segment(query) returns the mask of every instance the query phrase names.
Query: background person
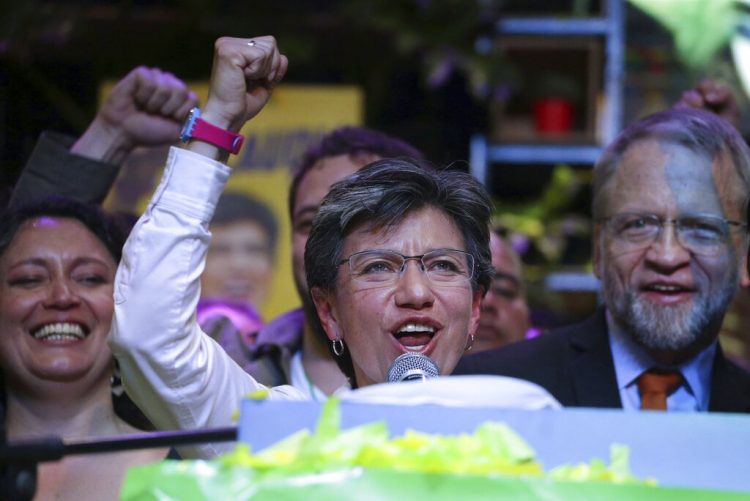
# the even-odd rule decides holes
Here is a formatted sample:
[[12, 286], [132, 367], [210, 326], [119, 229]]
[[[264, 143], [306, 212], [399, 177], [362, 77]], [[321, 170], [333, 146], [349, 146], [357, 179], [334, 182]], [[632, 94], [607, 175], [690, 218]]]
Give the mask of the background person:
[[685, 91], [681, 94], [680, 99], [674, 106], [679, 108], [686, 107], [700, 109], [712, 112], [726, 120], [735, 127], [739, 129], [740, 117], [741, 114], [737, 99], [732, 90], [727, 84], [711, 79], [704, 79], [693, 88]]
[[[78, 140], [59, 133], [45, 132], [39, 139], [10, 196], [10, 203], [15, 207], [58, 195], [85, 202], [102, 203], [121, 169], [121, 165], [132, 151], [141, 146], [156, 146], [176, 141], [189, 110], [198, 104], [196, 95], [178, 77], [159, 69], [140, 66], [135, 68], [113, 86], [84, 133]], [[231, 296], [232, 302], [219, 305], [219, 300], [205, 300], [199, 312], [199, 320], [209, 334], [214, 336], [239, 363], [247, 364], [250, 357], [249, 351], [263, 322], [254, 305], [234, 303], [236, 295], [241, 300], [252, 295], [262, 298], [263, 284], [268, 283], [278, 230], [273, 215], [266, 207], [244, 195], [228, 193], [224, 196], [216, 217], [215, 240], [224, 258], [228, 253], [241, 259], [230, 259], [233, 275], [251, 274], [243, 283], [243, 292], [239, 294], [218, 284], [220, 279], [206, 284], [207, 293]], [[140, 414], [120, 388], [117, 392], [117, 405], [131, 410], [134, 415]], [[118, 214], [124, 231], [129, 231], [138, 216], [129, 214]], [[239, 234], [253, 238], [251, 244], [237, 246], [235, 229], [241, 230]], [[221, 260], [209, 258], [207, 280], [216, 277], [211, 264]], [[246, 265], [248, 255], [258, 266], [237, 267], [237, 260]], [[242, 224], [243, 213], [249, 215], [244, 219], [255, 223]], [[140, 425], [149, 426], [144, 417]]]
[[530, 318], [529, 307], [526, 301], [525, 288], [522, 273], [522, 267], [520, 258], [510, 244], [495, 230], [491, 230], [490, 235], [490, 247], [494, 272], [491, 284], [482, 301], [480, 318], [475, 340], [471, 354], [486, 350], [495, 348], [524, 339], [530, 326]]
[[204, 332], [219, 343], [230, 356], [243, 368], [252, 363], [257, 337], [257, 332], [261, 329], [263, 322], [258, 312], [249, 303], [239, 303], [221, 300], [210, 300], [202, 299], [199, 303], [197, 309], [197, 321]]
[[[113, 281], [125, 236], [116, 224], [94, 208], [73, 202], [59, 200], [41, 202], [4, 213], [0, 226], [0, 350], [0, 368], [6, 413], [2, 416], [9, 440], [55, 435], [65, 439], [80, 440], [138, 432], [136, 428], [115, 411], [111, 382], [115, 363], [106, 341], [113, 313]], [[166, 449], [148, 449], [116, 453], [68, 456], [59, 461], [40, 463], [38, 470], [37, 499], [115, 499], [126, 470], [133, 466], [163, 459], [167, 454]]]
[[[501, 374], [527, 379], [548, 389], [564, 406], [651, 408], [690, 411], [750, 412], [750, 374], [725, 358], [717, 339], [724, 315], [740, 284], [749, 284], [745, 260], [748, 248], [746, 211], [750, 189], [750, 149], [730, 123], [706, 111], [682, 107], [659, 112], [627, 127], [606, 150], [595, 166], [593, 191], [594, 241], [594, 271], [603, 283], [604, 307], [586, 321], [531, 340], [465, 358], [456, 372]], [[649, 399], [655, 381], [661, 383], [658, 406]]]
[[278, 231], [275, 216], [266, 205], [243, 193], [229, 192], [223, 194], [219, 200], [214, 217], [209, 228], [212, 236], [201, 280], [201, 300], [198, 305], [197, 319], [203, 331], [217, 341], [240, 366], [247, 369], [253, 364], [254, 356], [253, 352], [258, 332], [264, 324], [258, 310], [268, 292], [273, 276], [273, 267]]
[[76, 139], [58, 133], [46, 132], [42, 134], [13, 189], [10, 199], [10, 204], [19, 205], [48, 196], [65, 196], [79, 201], [101, 203], [109, 191], [125, 159], [137, 146], [151, 146], [176, 142], [181, 126], [191, 108], [197, 105], [197, 96], [188, 89], [185, 83], [171, 74], [159, 69], [140, 66], [135, 68], [113, 86], [97, 111], [96, 115], [80, 138]]
[[267, 295], [273, 276], [273, 268], [278, 232], [277, 222], [270, 208], [256, 199], [243, 193], [229, 192], [222, 195], [217, 205], [215, 215], [210, 227], [212, 237], [206, 261], [206, 267], [201, 277], [202, 297], [208, 299], [218, 299], [243, 304], [249, 304], [259, 309]]

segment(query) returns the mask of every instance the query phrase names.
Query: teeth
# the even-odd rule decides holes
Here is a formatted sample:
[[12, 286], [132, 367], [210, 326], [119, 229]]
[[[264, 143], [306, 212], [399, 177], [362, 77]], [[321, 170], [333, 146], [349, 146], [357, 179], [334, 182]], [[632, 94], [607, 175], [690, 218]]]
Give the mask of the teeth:
[[434, 328], [430, 326], [417, 324], [409, 323], [400, 328], [398, 332], [400, 333], [419, 332], [427, 332], [432, 333], [434, 332]]
[[420, 352], [424, 349], [426, 345], [419, 345], [415, 346], [404, 346], [404, 347], [407, 351], [416, 352]]
[[33, 334], [36, 339], [43, 339], [56, 341], [59, 340], [75, 340], [84, 339], [85, 335], [80, 325], [71, 323], [56, 323], [46, 325], [34, 333]]
[[80, 339], [81, 338], [71, 335], [56, 334], [52, 334], [44, 338], [43, 339], [47, 341], [76, 341]]
[[682, 288], [678, 286], [658, 285], [654, 285], [653, 284], [652, 289], [660, 291], [667, 291], [669, 292], [681, 290]]

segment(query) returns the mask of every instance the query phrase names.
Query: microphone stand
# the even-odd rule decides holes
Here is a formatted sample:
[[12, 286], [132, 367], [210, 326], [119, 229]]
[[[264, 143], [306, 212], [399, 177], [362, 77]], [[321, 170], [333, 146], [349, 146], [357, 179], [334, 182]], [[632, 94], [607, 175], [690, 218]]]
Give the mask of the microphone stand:
[[226, 427], [209, 429], [185, 431], [164, 431], [148, 432], [69, 442], [54, 436], [8, 442], [0, 440], [0, 467], [2, 471], [0, 478], [0, 499], [9, 499], [22, 501], [31, 500], [36, 490], [37, 464], [41, 462], [56, 461], [67, 455], [113, 452], [149, 448], [168, 447], [210, 442], [237, 441], [237, 427]]

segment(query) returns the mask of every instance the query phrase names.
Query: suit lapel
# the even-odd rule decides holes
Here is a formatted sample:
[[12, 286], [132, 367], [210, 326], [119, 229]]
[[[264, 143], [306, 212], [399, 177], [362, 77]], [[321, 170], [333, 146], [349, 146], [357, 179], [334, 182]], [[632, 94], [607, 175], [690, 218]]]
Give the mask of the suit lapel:
[[724, 357], [720, 345], [716, 352], [711, 380], [711, 392], [709, 406], [709, 412], [735, 412], [750, 413], [750, 377], [741, 369]]
[[[604, 307], [600, 307], [594, 315], [576, 327], [569, 337], [569, 358], [565, 368], [568, 372], [565, 376], [571, 382], [573, 393], [573, 401], [566, 405], [586, 407], [622, 408], [609, 341]], [[725, 358], [719, 346], [716, 353], [712, 373], [709, 412], [737, 412], [750, 413], [750, 375]]]
[[613, 360], [609, 343], [604, 308], [600, 307], [594, 316], [581, 324], [581, 328], [572, 334], [570, 340], [571, 356], [568, 369], [570, 378], [572, 382], [577, 406], [590, 407], [621, 408], [622, 406], [616, 379]]

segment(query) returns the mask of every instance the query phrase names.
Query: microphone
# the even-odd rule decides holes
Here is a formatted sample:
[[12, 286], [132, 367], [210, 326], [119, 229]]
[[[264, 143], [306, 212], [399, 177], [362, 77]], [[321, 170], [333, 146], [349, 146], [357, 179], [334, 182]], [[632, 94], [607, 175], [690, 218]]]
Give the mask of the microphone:
[[397, 357], [389, 368], [387, 378], [388, 382], [417, 381], [423, 381], [429, 378], [437, 377], [439, 373], [437, 364], [430, 358], [425, 355], [419, 353], [407, 352]]

